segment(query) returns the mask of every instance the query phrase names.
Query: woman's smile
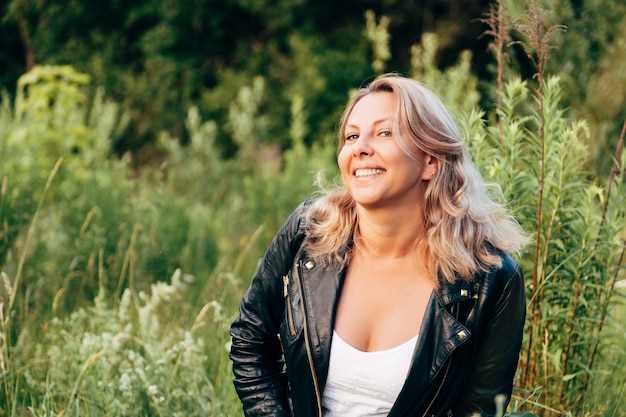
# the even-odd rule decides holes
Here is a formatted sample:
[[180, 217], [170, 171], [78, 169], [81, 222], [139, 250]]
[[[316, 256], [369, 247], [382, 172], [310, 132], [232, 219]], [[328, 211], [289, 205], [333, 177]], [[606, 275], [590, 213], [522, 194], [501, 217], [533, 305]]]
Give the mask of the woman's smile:
[[381, 174], [385, 172], [384, 170], [377, 168], [375, 169], [358, 169], [356, 170], [354, 175], [358, 178], [367, 177], [369, 177]]

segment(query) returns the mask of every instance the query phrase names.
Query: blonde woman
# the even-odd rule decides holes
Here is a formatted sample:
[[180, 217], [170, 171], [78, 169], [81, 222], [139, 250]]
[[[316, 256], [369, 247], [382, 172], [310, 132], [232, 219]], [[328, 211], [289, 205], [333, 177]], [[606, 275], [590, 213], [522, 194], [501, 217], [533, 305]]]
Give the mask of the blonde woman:
[[453, 119], [436, 95], [414, 79], [386, 74], [359, 91], [347, 105], [340, 126], [341, 149], [337, 158], [344, 186], [317, 199], [302, 203], [284, 224], [269, 247], [240, 306], [240, 313], [231, 327], [234, 382], [246, 416], [342, 417], [389, 416], [493, 416], [496, 396], [500, 393], [508, 404], [520, 350], [525, 316], [524, 280], [519, 265], [507, 254], [518, 251], [528, 239], [515, 220], [490, 196], [489, 189], [470, 160]]

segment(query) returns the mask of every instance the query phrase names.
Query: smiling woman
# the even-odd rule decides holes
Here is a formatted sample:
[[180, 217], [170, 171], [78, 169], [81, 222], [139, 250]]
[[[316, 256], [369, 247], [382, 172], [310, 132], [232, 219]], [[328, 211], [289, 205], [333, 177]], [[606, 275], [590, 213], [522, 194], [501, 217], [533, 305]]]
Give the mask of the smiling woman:
[[234, 382], [247, 416], [444, 416], [494, 415], [497, 395], [509, 400], [518, 359], [525, 316], [524, 284], [521, 270], [507, 253], [520, 249], [528, 238], [502, 206], [491, 200], [485, 184], [467, 154], [456, 125], [443, 104], [432, 92], [415, 80], [386, 74], [359, 91], [346, 107], [339, 130], [342, 147], [337, 159], [344, 186], [315, 200], [303, 203], [278, 231], [242, 301], [239, 315], [231, 327]]

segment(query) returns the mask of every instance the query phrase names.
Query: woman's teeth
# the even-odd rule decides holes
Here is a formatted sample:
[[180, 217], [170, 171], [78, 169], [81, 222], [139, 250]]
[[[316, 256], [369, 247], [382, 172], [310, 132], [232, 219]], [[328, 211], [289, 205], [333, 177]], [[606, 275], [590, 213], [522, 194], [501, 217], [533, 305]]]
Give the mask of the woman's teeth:
[[380, 174], [384, 172], [382, 169], [360, 169], [356, 170], [355, 175], [357, 177], [362, 177], [375, 175]]

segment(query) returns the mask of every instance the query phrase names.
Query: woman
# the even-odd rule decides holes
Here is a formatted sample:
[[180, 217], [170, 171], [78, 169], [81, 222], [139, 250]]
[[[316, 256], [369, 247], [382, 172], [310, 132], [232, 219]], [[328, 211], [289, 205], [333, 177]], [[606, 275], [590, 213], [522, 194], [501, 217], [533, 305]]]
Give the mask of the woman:
[[524, 282], [520, 268], [507, 253], [519, 250], [528, 238], [503, 207], [490, 199], [487, 187], [471, 162], [453, 119], [438, 98], [416, 80], [386, 74], [359, 91], [348, 104], [340, 124], [341, 149], [337, 159], [344, 186], [315, 200], [305, 202], [290, 216], [270, 245], [242, 301], [239, 315], [231, 326], [234, 382], [246, 416], [344, 417], [349, 416], [449, 416], [492, 415], [496, 412], [495, 397], [501, 393], [508, 404], [520, 349], [525, 316]]

